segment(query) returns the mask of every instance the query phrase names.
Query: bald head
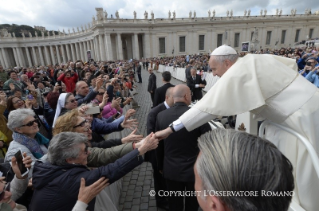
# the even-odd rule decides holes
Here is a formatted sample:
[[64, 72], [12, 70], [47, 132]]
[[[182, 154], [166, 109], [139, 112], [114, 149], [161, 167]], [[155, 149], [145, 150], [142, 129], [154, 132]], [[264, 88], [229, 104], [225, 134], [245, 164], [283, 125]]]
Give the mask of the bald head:
[[173, 95], [174, 103], [181, 102], [183, 102], [187, 104], [188, 105], [190, 105], [191, 101], [191, 92], [188, 86], [187, 86], [183, 84], [178, 84], [180, 85], [175, 86], [173, 90]]
[[165, 99], [166, 103], [170, 106], [168, 107], [172, 107], [174, 105], [174, 101], [173, 96], [174, 87], [171, 87], [166, 90]]
[[80, 81], [76, 83], [76, 93], [80, 95], [85, 96], [89, 93], [89, 88], [86, 82], [82, 81]]

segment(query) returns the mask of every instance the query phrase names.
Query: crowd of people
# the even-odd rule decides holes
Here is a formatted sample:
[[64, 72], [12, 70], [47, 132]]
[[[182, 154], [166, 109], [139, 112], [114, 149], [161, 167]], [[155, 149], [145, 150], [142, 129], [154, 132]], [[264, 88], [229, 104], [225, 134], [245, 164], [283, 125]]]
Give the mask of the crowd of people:
[[[191, 55], [133, 60], [97, 62], [93, 60], [69, 62], [65, 64], [34, 67], [19, 67], [5, 70], [0, 65], [0, 145], [3, 167], [9, 172], [10, 166], [4, 164], [12, 161], [12, 168], [16, 176], [13, 180], [7, 176], [6, 181], [24, 180], [19, 190], [5, 187], [0, 195], [0, 204], [10, 210], [103, 210], [95, 200], [95, 196], [102, 193], [109, 184], [113, 183], [142, 163], [145, 153], [145, 161], [152, 162], [155, 190], [182, 191], [206, 190], [215, 188], [222, 191], [234, 188], [241, 184], [243, 189], [248, 190], [243, 179], [232, 184], [218, 184], [226, 174], [231, 177], [232, 160], [224, 154], [229, 169], [219, 169], [221, 160], [210, 154], [220, 154], [224, 148], [233, 147], [239, 159], [243, 159], [244, 153], [233, 139], [244, 144], [254, 152], [247, 162], [254, 162], [257, 157], [263, 153], [265, 159], [271, 157], [283, 166], [272, 169], [279, 182], [268, 187], [264, 186], [253, 187], [258, 191], [262, 188], [274, 190], [294, 190], [291, 164], [275, 146], [264, 140], [245, 134], [223, 130], [211, 131], [209, 124], [198, 126], [195, 130], [177, 129], [171, 123], [188, 111], [191, 102], [199, 101], [203, 97], [202, 90], [206, 85], [204, 72], [216, 74], [217, 64], [212, 63], [211, 55]], [[318, 52], [313, 46], [306, 49], [283, 48], [276, 51], [262, 50], [253, 54], [271, 54], [295, 59], [299, 69], [299, 73], [309, 81], [319, 87]], [[151, 100], [150, 104], [152, 109], [147, 118], [147, 134], [137, 134], [137, 120], [133, 118], [138, 104], [134, 99], [138, 83], [143, 83], [141, 74], [145, 70], [149, 71], [148, 89]], [[161, 197], [156, 195], [157, 206], [169, 210], [197, 210], [199, 205], [205, 210], [210, 210], [204, 197], [188, 196], [184, 206], [184, 197]], [[157, 86], [155, 72], [160, 65], [185, 68], [186, 84], [174, 86], [171, 82], [171, 74], [167, 71], [162, 73], [162, 86]], [[27, 177], [22, 177], [14, 163], [15, 157], [18, 151], [24, 152], [24, 163], [30, 170]], [[222, 197], [222, 204], [235, 210], [241, 207], [241, 202]], [[275, 202], [283, 210], [287, 210], [291, 198], [287, 197]], [[253, 209], [260, 206], [274, 208], [272, 203], [265, 205], [259, 201], [251, 201], [246, 202]], [[108, 138], [112, 133], [131, 129], [127, 136], [123, 135], [119, 138]], [[167, 138], [158, 133], [168, 127], [175, 133]], [[251, 146], [247, 140], [259, 141], [263, 148]], [[262, 166], [256, 169], [246, 167], [246, 171], [267, 171]], [[1, 198], [1, 194], [12, 191], [12, 196]], [[216, 198], [210, 198], [213, 204], [221, 205]], [[213, 177], [208, 175], [209, 171], [216, 171]], [[209, 144], [217, 139], [216, 146]], [[283, 185], [283, 178], [290, 178]], [[246, 52], [235, 56], [244, 57]], [[210, 158], [217, 163], [208, 162]], [[198, 148], [198, 139], [202, 141]], [[215, 183], [210, 182], [215, 179], [219, 180]]]

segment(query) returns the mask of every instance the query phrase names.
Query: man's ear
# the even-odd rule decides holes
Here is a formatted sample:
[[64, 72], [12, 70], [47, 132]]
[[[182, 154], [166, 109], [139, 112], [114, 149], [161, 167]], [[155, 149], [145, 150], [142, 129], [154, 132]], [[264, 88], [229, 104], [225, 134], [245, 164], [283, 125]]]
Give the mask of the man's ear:
[[208, 204], [207, 208], [208, 207], [210, 211], [226, 211], [228, 210], [224, 203], [217, 197], [213, 195], [211, 195], [206, 198]]

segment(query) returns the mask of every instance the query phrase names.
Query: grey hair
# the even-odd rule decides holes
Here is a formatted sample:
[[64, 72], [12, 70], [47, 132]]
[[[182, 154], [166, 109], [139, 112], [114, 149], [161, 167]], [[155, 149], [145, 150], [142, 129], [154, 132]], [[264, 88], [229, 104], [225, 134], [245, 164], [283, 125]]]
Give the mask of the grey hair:
[[67, 164], [67, 163], [66, 159], [70, 158], [74, 158], [78, 157], [78, 156], [81, 151], [80, 145], [81, 143], [85, 143], [88, 141], [87, 137], [82, 135], [83, 134], [72, 132], [61, 132], [53, 137], [50, 142], [50, 143], [47, 156], [50, 163], [54, 165], [58, 165], [59, 166]]
[[228, 55], [214, 55], [213, 57], [215, 60], [216, 61], [219, 63], [223, 63], [225, 60], [229, 60], [230, 62], [235, 63], [237, 60], [239, 56], [238, 54], [232, 54]]
[[14, 110], [9, 113], [7, 127], [12, 131], [14, 131], [14, 129], [19, 127], [23, 125], [23, 121], [28, 117], [30, 116], [34, 117], [35, 115], [34, 111], [32, 109], [28, 109], [24, 108], [22, 109], [18, 109]]
[[277, 196], [266, 196], [262, 197], [262, 191], [292, 192], [294, 188], [294, 181], [292, 173], [292, 166], [288, 159], [270, 142], [244, 132], [238, 132], [233, 130], [217, 129], [201, 136], [198, 141], [201, 154], [198, 157], [195, 167], [202, 182], [202, 189], [210, 193], [213, 191], [249, 191], [258, 192], [257, 196], [248, 196], [244, 195], [238, 196], [217, 195], [219, 199], [224, 202], [231, 211], [239, 210], [252, 211], [280, 210], [281, 211], [287, 211], [293, 195]]

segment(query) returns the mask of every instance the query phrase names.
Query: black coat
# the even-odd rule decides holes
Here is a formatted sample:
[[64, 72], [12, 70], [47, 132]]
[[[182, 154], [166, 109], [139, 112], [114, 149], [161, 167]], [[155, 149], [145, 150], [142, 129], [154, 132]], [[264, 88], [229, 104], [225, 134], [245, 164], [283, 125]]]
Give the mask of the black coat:
[[202, 89], [204, 89], [200, 87], [196, 88], [195, 85], [196, 84], [205, 84], [206, 86], [206, 80], [202, 80], [200, 75], [197, 75], [196, 73], [196, 78], [197, 79], [193, 80], [192, 76], [188, 78], [187, 79], [187, 85], [190, 89], [192, 93], [192, 101], [199, 100], [202, 98]]
[[[102, 177], [108, 178], [110, 184], [116, 181], [132, 170], [143, 162], [143, 158], [139, 154], [138, 150], [136, 149], [117, 160], [115, 162], [95, 169], [90, 171], [86, 166], [69, 164], [61, 166], [52, 165], [48, 163], [35, 162], [33, 173], [33, 182], [34, 192], [31, 203], [28, 210], [37, 211], [60, 211], [71, 210], [77, 201], [80, 185], [81, 178], [85, 178], [86, 186], [89, 186]], [[87, 210], [94, 211], [95, 198], [89, 204]]]
[[[155, 107], [152, 108], [148, 115], [147, 120], [147, 134], [150, 134], [151, 132], [155, 132], [156, 122], [156, 118], [159, 112], [166, 110], [166, 107], [163, 102], [161, 103]], [[148, 161], [155, 164], [156, 166], [156, 155], [155, 150], [150, 150], [152, 151], [147, 152], [144, 157], [145, 161]]]
[[137, 67], [137, 73], [140, 74], [141, 74], [141, 67], [140, 63]]
[[[186, 182], [195, 182], [193, 167], [199, 152], [199, 149], [197, 143], [197, 139], [204, 133], [205, 133], [211, 129], [208, 123], [207, 123], [189, 132], [184, 128], [179, 131], [173, 133], [166, 139], [161, 141], [156, 151], [157, 151], [158, 168], [163, 170], [163, 174], [164, 178], [175, 181]], [[177, 102], [174, 106], [169, 109], [165, 110], [161, 112], [157, 115], [156, 126], [156, 131], [165, 129], [174, 121], [179, 118], [182, 114], [186, 112], [189, 108], [186, 104], [181, 102]]]
[[152, 91], [154, 93], [156, 89], [157, 85], [156, 87], [156, 76], [153, 72], [151, 75], [150, 73], [148, 87], [148, 92]]
[[155, 92], [154, 101], [153, 105], [154, 107], [164, 102], [165, 101], [165, 97], [167, 89], [171, 87], [172, 87], [176, 86], [170, 83], [167, 83], [162, 86], [156, 89]]

